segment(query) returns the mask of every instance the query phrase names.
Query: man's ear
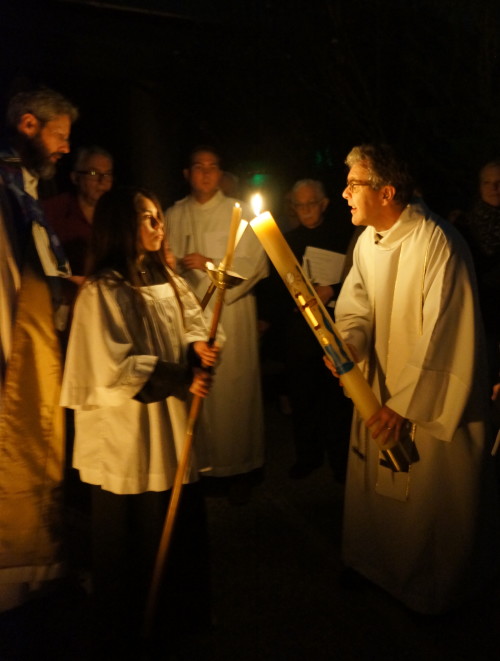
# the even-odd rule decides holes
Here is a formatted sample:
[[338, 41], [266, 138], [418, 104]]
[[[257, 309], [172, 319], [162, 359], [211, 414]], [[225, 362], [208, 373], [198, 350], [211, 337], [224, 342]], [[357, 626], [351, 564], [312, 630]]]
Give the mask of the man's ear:
[[73, 170], [70, 174], [70, 179], [73, 184], [73, 185], [77, 186], [78, 179], [79, 175], [74, 171]]
[[324, 197], [321, 202], [321, 213], [324, 213], [326, 210], [330, 202], [329, 198]]
[[40, 121], [36, 118], [34, 114], [30, 113], [24, 113], [18, 123], [17, 128], [19, 132], [30, 138], [34, 137], [38, 131], [40, 127]]
[[185, 180], [189, 182], [190, 174], [190, 170], [189, 168], [185, 168], [184, 170], [183, 168], [183, 175], [185, 179]]
[[396, 194], [396, 190], [394, 186], [388, 185], [384, 185], [381, 190], [382, 196], [382, 200], [388, 203], [394, 200], [395, 194]]

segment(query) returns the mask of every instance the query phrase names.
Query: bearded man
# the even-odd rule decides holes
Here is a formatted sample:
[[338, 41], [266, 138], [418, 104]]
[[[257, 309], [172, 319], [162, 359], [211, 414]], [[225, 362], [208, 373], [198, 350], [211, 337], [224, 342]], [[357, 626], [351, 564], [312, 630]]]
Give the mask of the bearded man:
[[60, 157], [69, 152], [70, 129], [78, 114], [76, 108], [62, 95], [46, 87], [34, 91], [15, 94], [7, 108], [7, 148], [0, 151], [0, 492], [0, 610], [11, 608], [21, 603], [29, 592], [45, 581], [59, 576], [61, 569], [61, 516], [60, 495], [63, 470], [63, 411], [58, 405], [61, 376], [61, 353], [57, 332], [65, 325], [60, 293], [61, 277], [68, 277], [70, 272], [57, 238], [47, 224], [37, 200], [37, 186], [40, 178], [52, 178]]

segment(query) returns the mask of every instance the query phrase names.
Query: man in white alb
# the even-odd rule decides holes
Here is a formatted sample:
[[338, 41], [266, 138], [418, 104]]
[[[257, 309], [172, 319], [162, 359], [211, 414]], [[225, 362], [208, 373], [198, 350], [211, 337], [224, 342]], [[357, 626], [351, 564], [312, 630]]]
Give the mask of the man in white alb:
[[[414, 186], [406, 166], [388, 146], [363, 145], [352, 150], [346, 160], [349, 170], [343, 195], [351, 208], [353, 225], [367, 225], [355, 248], [353, 264], [337, 302], [335, 313], [337, 325], [383, 406], [365, 425], [356, 413], [352, 429], [346, 493], [342, 558], [347, 566], [374, 582], [415, 611], [431, 614], [445, 612], [481, 591], [494, 572], [497, 503], [491, 461], [488, 455], [486, 426], [488, 397], [482, 331], [471, 259], [467, 247], [453, 227], [428, 210], [422, 200], [413, 197]], [[419, 457], [408, 472], [397, 473], [382, 464], [375, 439], [399, 438], [409, 428]]]
[[[231, 270], [246, 278], [243, 283], [226, 292], [222, 321], [226, 340], [210, 396], [203, 405], [203, 428], [202, 433], [208, 453], [208, 475], [218, 477], [242, 475], [261, 467], [264, 462], [264, 444], [256, 310], [253, 289], [256, 283], [268, 273], [267, 258], [256, 237], [247, 228], [236, 248]], [[211, 147], [200, 147], [191, 152], [189, 166], [183, 171], [192, 192], [165, 212], [170, 246], [177, 260], [177, 270], [187, 281], [201, 300], [207, 291], [210, 282], [205, 270], [206, 261], [212, 261], [216, 266], [223, 259], [226, 248], [232, 212], [236, 200], [227, 197], [218, 189], [222, 173], [219, 156]], [[206, 310], [210, 319], [215, 299], [215, 294]], [[243, 205], [243, 218], [250, 219], [249, 212]]]

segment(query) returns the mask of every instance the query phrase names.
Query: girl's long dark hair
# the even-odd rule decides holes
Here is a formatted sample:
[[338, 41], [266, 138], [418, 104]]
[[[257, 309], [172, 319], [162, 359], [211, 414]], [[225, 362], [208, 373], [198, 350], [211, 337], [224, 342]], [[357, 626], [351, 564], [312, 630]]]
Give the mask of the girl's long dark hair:
[[[141, 188], [118, 188], [105, 193], [97, 203], [93, 219], [89, 258], [87, 266], [87, 276], [93, 279], [98, 278], [101, 274], [113, 271], [121, 275], [123, 279], [136, 286], [140, 284], [138, 277], [137, 267], [139, 255], [138, 244], [139, 222], [136, 207], [137, 196], [141, 195], [153, 201], [161, 213], [161, 208], [156, 198], [151, 192]], [[161, 261], [161, 253], [156, 254]]]
[[[138, 266], [140, 253], [138, 248], [139, 220], [136, 205], [137, 197], [142, 196], [152, 201], [158, 209], [160, 220], [164, 222], [160, 204], [156, 196], [146, 188], [133, 187], [129, 188], [116, 188], [104, 194], [97, 203], [93, 220], [89, 255], [86, 272], [87, 276], [90, 280], [106, 279], [108, 283], [119, 285], [130, 285], [135, 289], [145, 284], [139, 273]], [[141, 272], [145, 271], [149, 285], [162, 282], [169, 282], [173, 288], [182, 310], [182, 305], [178, 289], [165, 261], [164, 252], [161, 248], [158, 252], [147, 252], [141, 263]], [[138, 294], [135, 298], [139, 307], [144, 308], [142, 297]]]

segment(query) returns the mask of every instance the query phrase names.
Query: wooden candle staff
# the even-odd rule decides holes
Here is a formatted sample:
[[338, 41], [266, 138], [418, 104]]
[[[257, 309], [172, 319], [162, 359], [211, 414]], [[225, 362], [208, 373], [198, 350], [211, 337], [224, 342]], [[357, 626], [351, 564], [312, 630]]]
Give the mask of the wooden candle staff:
[[[166, 561], [171, 541], [183, 484], [184, 479], [190, 458], [196, 423], [200, 412], [202, 400], [200, 396], [194, 395], [192, 400], [188, 418], [185, 440], [183, 448], [176, 472], [168, 509], [157, 554], [146, 606], [143, 631], [145, 637], [149, 638], [152, 630], [159, 592], [165, 569]], [[215, 342], [226, 290], [239, 283], [242, 279], [227, 273], [231, 267], [241, 218], [241, 207], [236, 203], [233, 209], [225, 257], [216, 271], [209, 271], [213, 286], [212, 293], [216, 287], [218, 292], [213, 314], [208, 342], [210, 346]], [[206, 306], [210, 297], [205, 297], [204, 301]]]

